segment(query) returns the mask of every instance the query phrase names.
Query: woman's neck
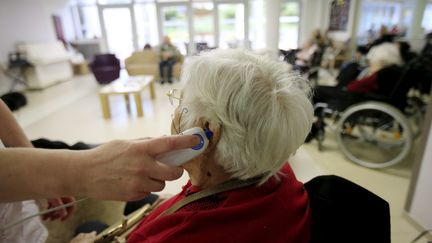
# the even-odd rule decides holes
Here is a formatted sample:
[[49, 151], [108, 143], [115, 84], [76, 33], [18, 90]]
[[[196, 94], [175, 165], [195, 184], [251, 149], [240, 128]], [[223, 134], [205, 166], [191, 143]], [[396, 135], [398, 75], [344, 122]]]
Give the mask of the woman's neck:
[[193, 185], [201, 189], [209, 188], [222, 183], [230, 179], [230, 175], [219, 165], [212, 159], [200, 159], [198, 160], [194, 160], [187, 163], [183, 165], [184, 169], [188, 172], [192, 185]]

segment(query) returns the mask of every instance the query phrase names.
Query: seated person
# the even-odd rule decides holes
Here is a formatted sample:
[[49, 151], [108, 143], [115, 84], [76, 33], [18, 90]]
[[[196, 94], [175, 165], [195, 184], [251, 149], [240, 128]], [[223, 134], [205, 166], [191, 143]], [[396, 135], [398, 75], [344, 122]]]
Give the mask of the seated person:
[[381, 95], [388, 95], [392, 87], [396, 82], [400, 73], [400, 68], [398, 67], [402, 64], [402, 60], [398, 48], [395, 44], [385, 43], [371, 49], [367, 55], [367, 59], [369, 63], [368, 68], [362, 72], [356, 80], [350, 82], [345, 86], [332, 87], [322, 86], [316, 87], [314, 99], [314, 103], [321, 102], [326, 102], [330, 99], [343, 99], [343, 97], [353, 97], [352, 93], [373, 93]]
[[[303, 142], [312, 124], [313, 110], [308, 97], [310, 89], [305, 81], [289, 70], [289, 66], [284, 63], [268, 57], [244, 50], [229, 49], [212, 51], [192, 58], [184, 65], [181, 80], [186, 84], [181, 94], [171, 93], [171, 100], [177, 100], [178, 104], [171, 126], [172, 133], [176, 134], [192, 127], [200, 127], [212, 133], [209, 145], [204, 153], [182, 165], [189, 175], [190, 180], [183, 188], [181, 192], [163, 203], [142, 221], [129, 236], [128, 242], [142, 242], [150, 239], [155, 242], [267, 242], [309, 242], [311, 231], [311, 215], [308, 196], [301, 182], [297, 180], [287, 161]], [[240, 183], [251, 179], [253, 184], [213, 194], [189, 203], [170, 214], [164, 215], [165, 211], [178, 201], [191, 196], [200, 191], [217, 187], [228, 182]]]
[[[161, 81], [162, 85], [165, 81], [167, 81], [172, 84], [173, 68], [173, 67], [177, 61], [178, 58], [180, 54], [178, 50], [171, 42], [170, 38], [167, 36], [165, 36], [163, 42], [159, 47], [160, 57], [159, 69]], [[164, 72], [165, 66], [167, 69], [167, 80], [165, 80], [164, 76]]]
[[[365, 94], [373, 94], [383, 96], [388, 96], [392, 91], [394, 86], [399, 79], [401, 74], [401, 66], [403, 62], [397, 45], [392, 43], [385, 43], [374, 47], [368, 52], [367, 57], [369, 65], [359, 76], [356, 80], [349, 82], [346, 86], [338, 85], [337, 87], [325, 86], [316, 86], [315, 93], [313, 99], [313, 103], [327, 103], [331, 107], [342, 110], [355, 103], [365, 100]], [[312, 128], [311, 133], [305, 142], [309, 142], [314, 136], [316, 131], [323, 128], [323, 121], [319, 119]]]

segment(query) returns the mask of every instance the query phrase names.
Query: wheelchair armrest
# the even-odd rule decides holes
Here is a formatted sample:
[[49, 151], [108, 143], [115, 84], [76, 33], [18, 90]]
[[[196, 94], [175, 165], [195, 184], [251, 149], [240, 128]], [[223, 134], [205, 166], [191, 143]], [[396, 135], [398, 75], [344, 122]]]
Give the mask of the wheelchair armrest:
[[388, 103], [388, 102], [390, 98], [386, 96], [373, 93], [366, 93], [362, 95], [366, 101], [367, 100], [379, 101], [383, 102]]

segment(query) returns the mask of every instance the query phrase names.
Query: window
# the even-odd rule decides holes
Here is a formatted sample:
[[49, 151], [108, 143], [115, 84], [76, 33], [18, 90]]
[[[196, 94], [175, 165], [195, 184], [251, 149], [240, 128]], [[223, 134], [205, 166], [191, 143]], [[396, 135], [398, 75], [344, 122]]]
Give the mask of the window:
[[189, 32], [187, 20], [188, 20], [187, 13], [188, 10], [187, 5], [180, 5], [162, 6], [161, 9], [162, 25], [162, 29], [163, 35], [169, 36], [172, 42], [182, 53], [186, 53], [186, 45], [189, 41]]
[[279, 21], [280, 26], [279, 27], [279, 48], [284, 50], [291, 49], [296, 49], [298, 46], [299, 20], [299, 15], [300, 9], [299, 2], [289, 1], [291, 2], [281, 2], [281, 11]]
[[127, 4], [131, 3], [132, 0], [98, 0], [98, 3], [101, 4]]
[[83, 6], [78, 8], [78, 14], [80, 26], [81, 36], [86, 39], [100, 38], [102, 36], [101, 31], [98, 10], [96, 6]]
[[193, 19], [194, 37], [193, 41], [196, 42], [207, 43], [208, 46], [215, 46], [214, 39], [214, 34], [215, 30], [214, 27], [214, 23], [213, 10], [214, 6], [212, 2], [202, 2], [198, 3], [193, 3]]
[[250, 9], [249, 24], [249, 39], [251, 42], [251, 48], [256, 49], [265, 48], [266, 43], [265, 36], [266, 36], [265, 29], [266, 20], [265, 17], [265, 7], [264, 0], [254, 0], [249, 2]]
[[219, 30], [219, 48], [234, 48], [240, 46], [244, 39], [244, 5], [240, 3], [224, 3], [222, 4], [218, 4]]
[[148, 43], [152, 46], [158, 45], [158, 36], [157, 23], [156, 8], [155, 4], [150, 3], [146, 4], [135, 4], [134, 6], [136, 26], [137, 29], [138, 45], [141, 50], [144, 46], [144, 45]]
[[430, 4], [427, 4], [423, 17], [422, 24], [423, 29], [425, 30], [425, 34], [431, 32], [432, 30], [432, 3], [428, 3]]

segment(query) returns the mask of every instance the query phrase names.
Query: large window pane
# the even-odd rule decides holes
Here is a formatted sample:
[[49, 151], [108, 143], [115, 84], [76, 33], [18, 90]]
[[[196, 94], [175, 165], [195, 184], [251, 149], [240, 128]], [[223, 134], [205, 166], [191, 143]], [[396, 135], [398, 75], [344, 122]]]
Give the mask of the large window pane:
[[[385, 26], [389, 31], [396, 26], [398, 26], [401, 21], [403, 25], [411, 23], [412, 19], [412, 9], [406, 8], [403, 11], [402, 7], [402, 3], [398, 2], [375, 2], [370, 0], [368, 1], [364, 1], [361, 8], [361, 14], [358, 31], [358, 38], [359, 44], [365, 44], [368, 42], [372, 41], [379, 36], [379, 31], [381, 26]], [[399, 28], [403, 33], [407, 26], [399, 26]]]
[[100, 23], [98, 14], [98, 10], [96, 6], [83, 6], [78, 8], [79, 19], [81, 32], [83, 38], [91, 39], [94, 38], [98, 38], [102, 37], [100, 26]]
[[430, 4], [427, 4], [423, 17], [422, 24], [422, 26], [425, 31], [425, 33], [428, 33], [432, 31], [432, 3], [428, 3]]
[[207, 43], [208, 46], [214, 46], [214, 28], [213, 7], [213, 3], [209, 2], [204, 3], [193, 3], [193, 15], [194, 37], [194, 42], [202, 42]]
[[229, 47], [234, 48], [239, 46], [239, 44], [243, 42], [244, 38], [244, 4], [227, 4], [218, 4], [219, 29], [219, 48], [227, 48]]
[[158, 37], [156, 9], [155, 4], [136, 4], [134, 7], [136, 23], [138, 40], [138, 44], [141, 50], [147, 43], [153, 46], [158, 45]]
[[300, 8], [298, 2], [283, 2], [282, 5], [279, 21], [280, 22], [279, 31], [279, 48], [287, 50], [288, 49], [296, 49], [298, 46], [299, 21], [299, 16]]
[[98, 3], [101, 4], [127, 4], [132, 2], [132, 0], [98, 0]]
[[179, 50], [184, 54], [186, 53], [186, 45], [189, 41], [189, 34], [187, 22], [187, 5], [177, 5], [175, 6], [162, 6], [161, 9], [162, 21], [163, 35], [169, 36], [173, 44], [176, 45]]
[[131, 54], [134, 50], [133, 45], [133, 40], [131, 20], [130, 12], [129, 8], [108, 8], [103, 10], [103, 17], [105, 23], [106, 35], [109, 51], [116, 54], [122, 61]]
[[252, 0], [254, 1], [250, 1], [249, 34], [249, 39], [251, 42], [251, 47], [252, 49], [256, 49], [265, 48], [265, 22], [266, 24], [265, 15], [265, 7], [264, 0]]

